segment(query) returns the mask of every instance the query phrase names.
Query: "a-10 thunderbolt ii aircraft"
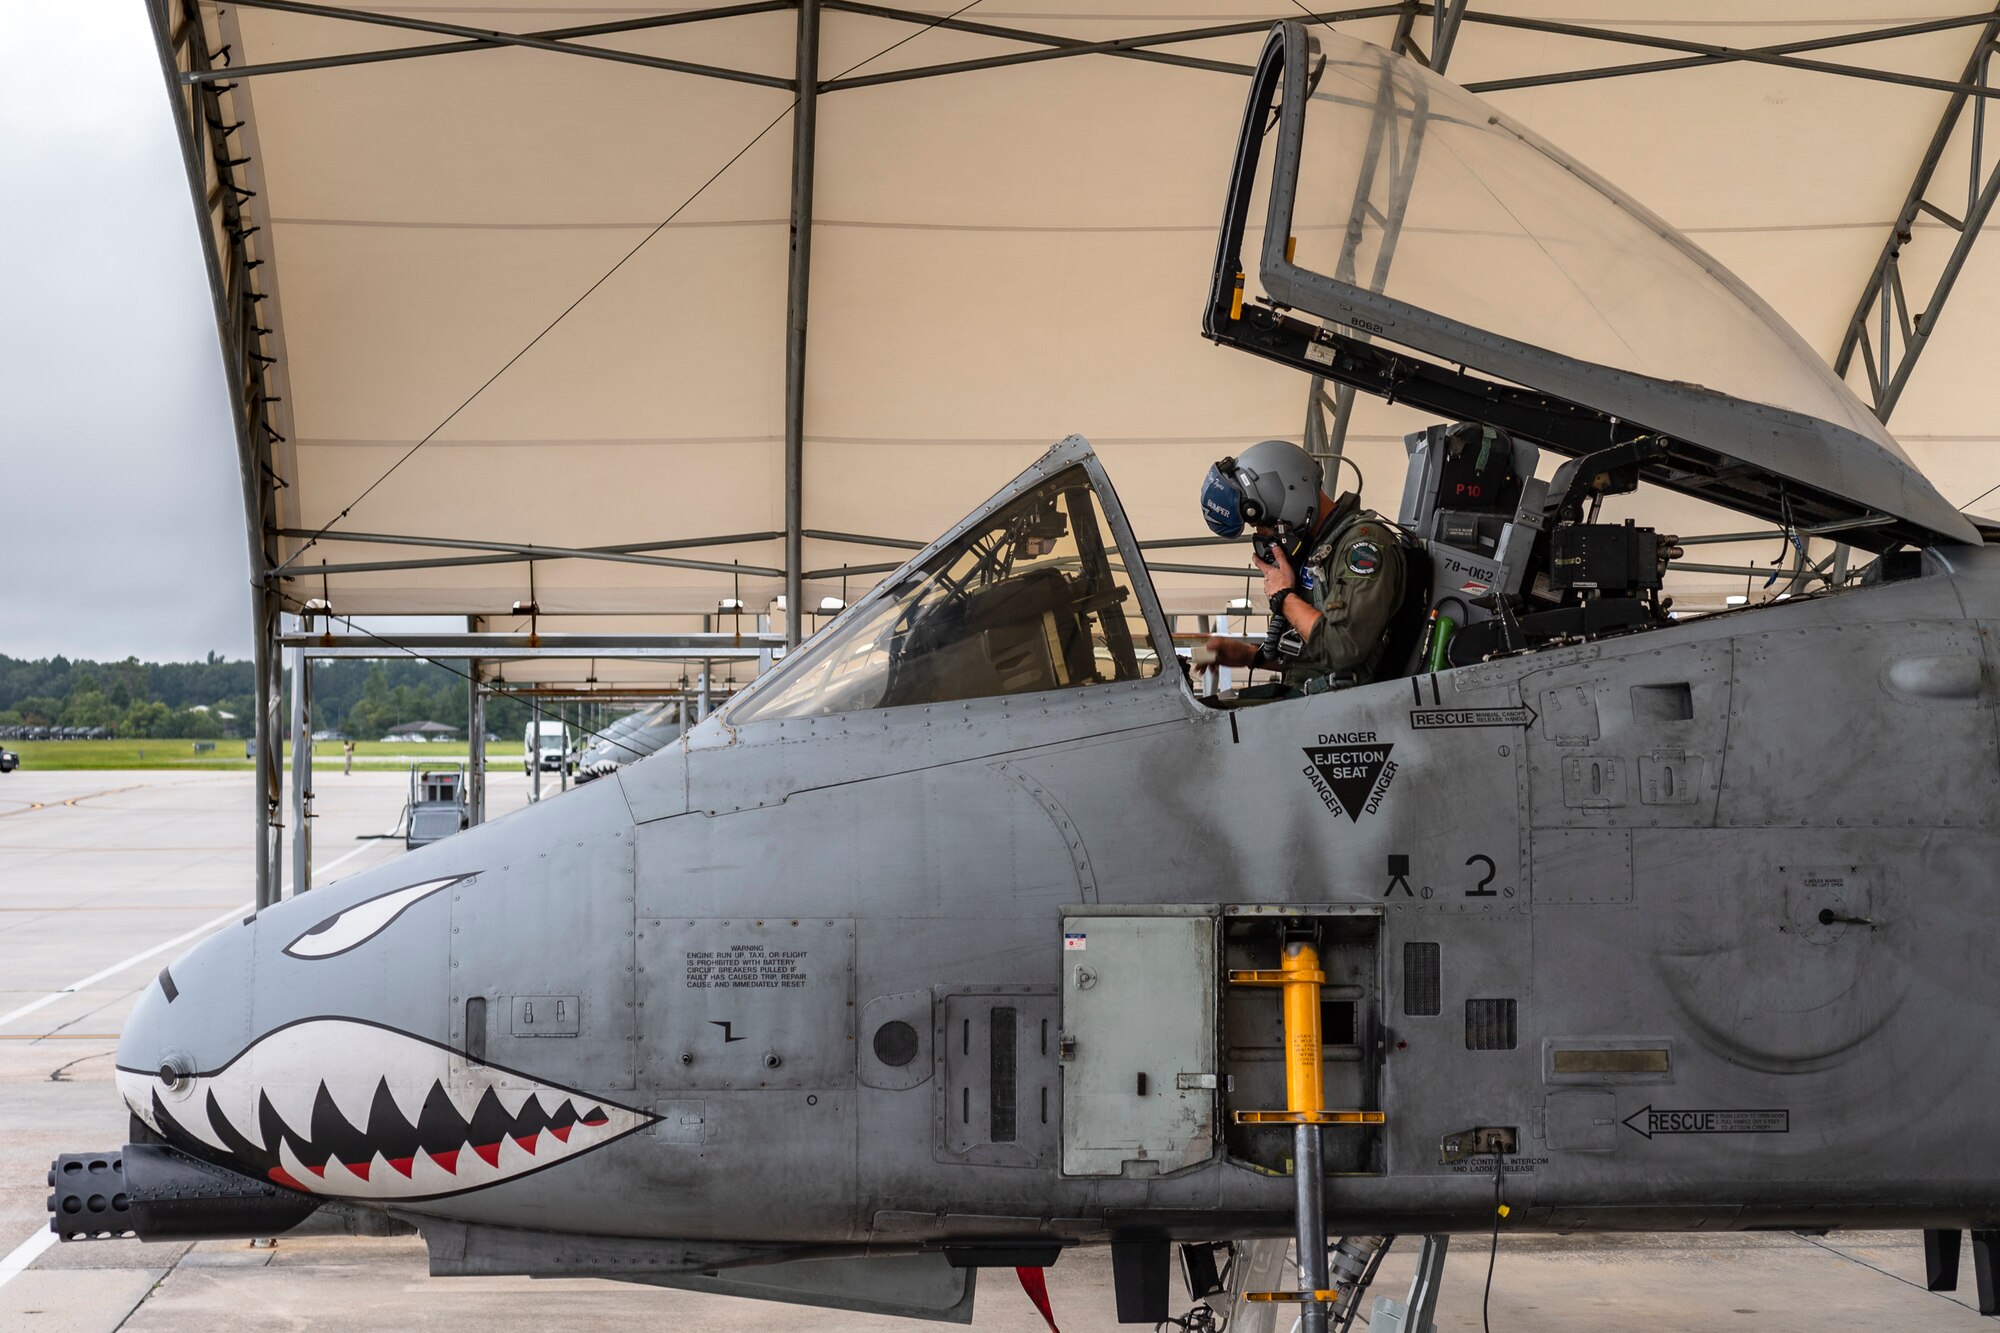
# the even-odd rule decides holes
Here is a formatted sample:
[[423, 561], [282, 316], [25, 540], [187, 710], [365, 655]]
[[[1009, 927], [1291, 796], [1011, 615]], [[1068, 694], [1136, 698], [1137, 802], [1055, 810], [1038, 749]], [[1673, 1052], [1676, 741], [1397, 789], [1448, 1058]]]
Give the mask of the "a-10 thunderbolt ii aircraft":
[[[1289, 1289], [1311, 1328], [1347, 1318], [1382, 1236], [1474, 1232], [1524, 1230], [1926, 1228], [1937, 1282], [1949, 1281], [1967, 1227], [1984, 1277], [2000, 1218], [1999, 1072], [1957, 1038], [1992, 1017], [2000, 769], [1994, 709], [2000, 560], [1791, 330], [1726, 271], [1628, 198], [1462, 90], [1378, 49], [1281, 25], [1253, 78], [1203, 328], [1209, 337], [1454, 422], [1413, 436], [1401, 514], [1414, 570], [1388, 679], [1299, 697], [1197, 696], [1107, 475], [1082, 439], [1061, 443], [777, 668], [666, 750], [578, 791], [262, 911], [163, 969], [126, 1023], [116, 1060], [134, 1142], [56, 1163], [53, 1224], [66, 1238], [271, 1236], [298, 1227], [421, 1231], [434, 1273], [593, 1276], [963, 1321], [978, 1267], [1048, 1265], [1065, 1246], [1111, 1244], [1121, 1318], [1164, 1314], [1170, 1243], [1307, 1240]], [[1858, 577], [1780, 603], [1673, 621], [1658, 594], [1672, 538], [1595, 519], [1606, 495], [1662, 487], [1875, 554]], [[1266, 221], [1253, 283], [1241, 258], [1257, 199]], [[1468, 228], [1489, 241], [1476, 271], [1452, 263]]]

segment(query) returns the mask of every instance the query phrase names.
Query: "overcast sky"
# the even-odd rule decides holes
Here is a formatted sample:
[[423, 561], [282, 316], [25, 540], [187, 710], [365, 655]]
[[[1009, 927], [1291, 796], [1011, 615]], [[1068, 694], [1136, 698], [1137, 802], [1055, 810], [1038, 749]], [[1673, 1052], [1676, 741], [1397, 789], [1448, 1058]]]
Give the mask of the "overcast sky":
[[172, 130], [166, 90], [141, 0], [65, 0], [58, 5], [9, 4], [0, 39], [0, 236], [0, 651], [9, 656], [170, 659], [247, 655], [251, 638], [241, 494], [217, 338], [188, 189]]

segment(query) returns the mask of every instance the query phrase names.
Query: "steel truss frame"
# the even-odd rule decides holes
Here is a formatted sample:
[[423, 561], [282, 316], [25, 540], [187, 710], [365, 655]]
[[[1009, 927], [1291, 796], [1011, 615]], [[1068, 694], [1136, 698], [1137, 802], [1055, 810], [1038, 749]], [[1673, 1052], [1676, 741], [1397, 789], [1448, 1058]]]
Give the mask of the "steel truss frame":
[[[250, 559], [258, 750], [255, 809], [258, 904], [274, 901], [280, 880], [282, 612], [306, 603], [289, 585], [321, 575], [572, 559], [600, 560], [785, 578], [789, 645], [798, 641], [807, 583], [889, 571], [894, 563], [804, 569], [803, 542], [808, 538], [900, 550], [921, 549], [923, 541], [819, 532], [804, 527], [803, 450], [817, 99], [821, 94], [1092, 54], [1239, 75], [1250, 67], [1172, 48], [1266, 30], [1275, 19], [1305, 17], [1324, 24], [1396, 17], [1395, 48], [1442, 72], [1466, 24], [1491, 25], [1671, 53], [1663, 58], [1468, 84], [1475, 93], [1634, 76], [1728, 63], [1755, 63], [1951, 93], [1949, 105], [1859, 304], [1836, 365], [1843, 372], [1860, 352], [1879, 414], [1886, 419], [1936, 325], [1939, 311], [2000, 189], [2000, 164], [1987, 171], [1982, 152], [1985, 102], [2000, 95], [1989, 79], [2000, 9], [1750, 49], [1581, 24], [1473, 11], [1466, 0], [1410, 0], [1319, 12], [1278, 6], [1265, 18], [1093, 41], [857, 0], [761, 0], [531, 32], [500, 32], [419, 17], [291, 0], [232, 0], [238, 6], [424, 34], [427, 43], [234, 67], [227, 44], [210, 47], [199, 0], [146, 0], [163, 66], [172, 73], [174, 119], [198, 213], [232, 399]], [[256, 271], [270, 260], [244, 176], [252, 155], [231, 143], [248, 118], [232, 119], [230, 95], [244, 80], [356, 65], [438, 58], [506, 47], [787, 90], [795, 99], [786, 344], [785, 530], [588, 548], [343, 532], [322, 534], [336, 540], [461, 553], [308, 566], [284, 564], [279, 542], [318, 535], [279, 525], [277, 494], [285, 485], [273, 446], [284, 442], [282, 341], [257, 308], [271, 293]], [[1029, 48], [981, 58], [821, 80], [818, 70], [820, 18], [827, 10], [993, 38]], [[789, 78], [594, 45], [589, 39], [726, 20], [783, 10], [796, 13], [796, 72]], [[1818, 59], [1810, 54], [1974, 25], [1981, 28], [1974, 56], [1956, 81]], [[1959, 233], [1929, 302], [1912, 318], [1898, 265], [1921, 212]], [[1967, 105], [1974, 107], [1974, 162], [1964, 215], [1956, 218], [1926, 197], [1940, 158]], [[1337, 454], [1344, 443], [1352, 390], [1329, 402], [1322, 381], [1312, 382], [1306, 435], [1317, 453]], [[786, 552], [782, 569], [663, 554], [780, 539]], [[466, 654], [475, 680], [473, 712], [480, 710], [482, 657]], [[1202, 566], [1160, 566], [1174, 571], [1241, 575]], [[1415, 40], [1419, 18], [1430, 19], [1428, 44]], [[1201, 544], [1188, 539], [1143, 544], [1149, 548]], [[450, 651], [440, 643], [425, 646], [426, 656]], [[308, 684], [297, 711], [310, 714]]]
[[[2000, 91], [1991, 84], [1993, 57], [2000, 44], [2000, 6], [1983, 23], [1965, 70], [1939, 121], [1847, 327], [1833, 367], [1845, 378], [1858, 354], [1875, 414], [1888, 422], [1933, 331], [1972, 246], [2000, 192], [2000, 156], [1989, 162], [1985, 146], [1986, 99]], [[1956, 235], [1929, 295], [1913, 316], [1903, 277], [1903, 253], [1915, 238], [1920, 215], [1928, 215]], [[1940, 163], [1969, 106], [1971, 113], [1964, 201], [1958, 216], [1930, 200]]]

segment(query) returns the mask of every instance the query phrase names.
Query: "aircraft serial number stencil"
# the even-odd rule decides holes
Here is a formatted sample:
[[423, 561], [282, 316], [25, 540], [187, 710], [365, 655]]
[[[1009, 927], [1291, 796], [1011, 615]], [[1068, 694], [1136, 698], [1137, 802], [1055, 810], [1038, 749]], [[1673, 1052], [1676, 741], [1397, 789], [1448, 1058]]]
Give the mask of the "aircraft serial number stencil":
[[834, 1088], [852, 1086], [854, 1075], [854, 926], [852, 920], [820, 918], [640, 919], [637, 946], [642, 1084], [664, 1089]]

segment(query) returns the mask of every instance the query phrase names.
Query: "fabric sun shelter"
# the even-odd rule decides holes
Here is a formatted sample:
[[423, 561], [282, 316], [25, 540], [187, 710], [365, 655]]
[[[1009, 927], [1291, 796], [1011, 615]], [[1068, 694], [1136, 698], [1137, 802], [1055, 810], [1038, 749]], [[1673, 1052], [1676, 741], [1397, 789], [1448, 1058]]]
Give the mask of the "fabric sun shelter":
[[[154, 2], [205, 198], [235, 203], [235, 226], [208, 212], [218, 283], [256, 298], [240, 342], [258, 382], [236, 384], [253, 440], [253, 523], [287, 611], [318, 599], [339, 616], [454, 615], [483, 630], [618, 634], [748, 630], [785, 590], [787, 346], [800, 9], [789, 2], [700, 11], [553, 4], [432, 7]], [[1299, 6], [1086, 3], [1052, 14], [979, 3], [952, 18], [848, 3], [819, 6], [817, 76], [799, 487], [804, 606], [844, 603], [1069, 431], [1094, 440], [1143, 541], [1195, 537], [1194, 487], [1213, 458], [1263, 436], [1300, 437], [1303, 380], [1204, 343], [1197, 323], [1244, 78], [1272, 19], [1302, 17]], [[1902, 3], [1720, 3], [1544, 9], [1519, 2], [1472, 6], [1451, 45], [1450, 77], [1473, 87], [1603, 67], [1679, 61], [1681, 68], [1486, 91], [1494, 104], [1635, 195], [1740, 275], [1830, 360], [1986, 19]], [[1995, 481], [1979, 363], [1995, 313], [1996, 261], [1977, 248], [1890, 428], [1954, 504]], [[1392, 511], [1411, 412], [1361, 399], [1346, 440], [1373, 504]], [[1154, 583], [1173, 612], [1218, 612], [1246, 581], [1184, 570], [1242, 567], [1240, 550], [1158, 550]], [[519, 681], [672, 683], [686, 666], [543, 658], [509, 666]], [[1748, 58], [1704, 61], [1689, 48], [1785, 49], [1908, 25], [1908, 36], [1778, 58], [1888, 70], [1900, 83]], [[1341, 33], [1385, 46], [1433, 41], [1429, 7], [1380, 6], [1330, 21]], [[1654, 495], [1622, 511], [1682, 534], [1745, 529], [1742, 518]], [[1682, 604], [1714, 606], [1749, 586], [1741, 575], [1676, 574]], [[1904, 277], [1915, 291], [1951, 232], [1925, 215], [1907, 249]], [[1689, 556], [1718, 568], [1771, 562], [1783, 552], [1776, 537]], [[1945, 151], [1939, 179], [1975, 177], [1968, 116]], [[1073, 55], [1060, 46], [1222, 31], [1221, 35]], [[527, 46], [480, 37], [583, 30]], [[391, 49], [402, 58], [324, 63]]]

